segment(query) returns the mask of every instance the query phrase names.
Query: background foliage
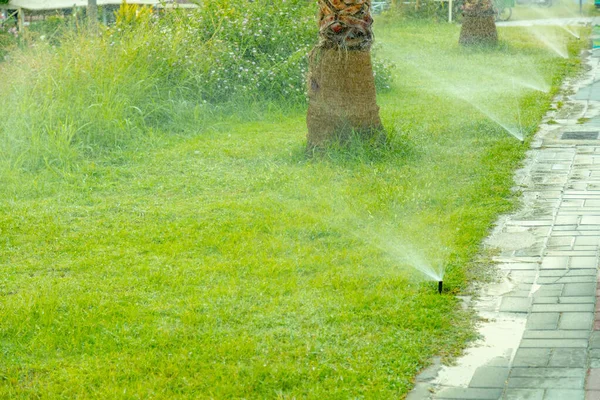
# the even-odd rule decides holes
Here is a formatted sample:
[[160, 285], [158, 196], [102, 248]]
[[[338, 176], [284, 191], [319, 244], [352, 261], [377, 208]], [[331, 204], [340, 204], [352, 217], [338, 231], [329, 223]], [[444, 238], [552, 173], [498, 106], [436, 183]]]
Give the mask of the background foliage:
[[[69, 29], [70, 23], [59, 24], [54, 18], [43, 28], [37, 28], [40, 40], [16, 56], [20, 59], [7, 67], [18, 79], [0, 83], [0, 91], [7, 94], [0, 99], [0, 108], [9, 107], [17, 112], [0, 121], [0, 146], [11, 150], [2, 154], [4, 161], [18, 168], [34, 169], [47, 165], [61, 168], [71, 165], [81, 156], [99, 154], [128, 145], [149, 131], [170, 127], [176, 130], [193, 116], [226, 104], [277, 103], [278, 107], [293, 106], [305, 103], [305, 75], [307, 71], [307, 54], [317, 39], [315, 5], [304, 0], [239, 2], [221, 0], [206, 2], [196, 10], [169, 10], [158, 15], [150, 9], [124, 4], [118, 12], [115, 25], [105, 29], [99, 37], [91, 38], [86, 32]], [[376, 78], [380, 89], [390, 88], [390, 64], [376, 62]]]

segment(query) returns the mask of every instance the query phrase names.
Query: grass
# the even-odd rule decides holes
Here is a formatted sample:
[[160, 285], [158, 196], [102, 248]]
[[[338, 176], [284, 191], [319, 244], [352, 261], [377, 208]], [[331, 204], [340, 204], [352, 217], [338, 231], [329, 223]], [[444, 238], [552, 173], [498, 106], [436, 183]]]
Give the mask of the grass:
[[[388, 147], [373, 150], [357, 143], [312, 158], [306, 157], [304, 110], [246, 105], [199, 113], [166, 128], [158, 126], [104, 152], [76, 153], [68, 163], [29, 169], [5, 163], [0, 173], [0, 344], [0, 398], [286, 398], [403, 398], [412, 386], [415, 374], [435, 355], [455, 357], [474, 335], [472, 317], [452, 294], [464, 292], [472, 281], [490, 273], [476, 261], [481, 243], [497, 215], [513, 208], [512, 175], [527, 149], [472, 104], [486, 104], [495, 118], [523, 131], [529, 140], [563, 76], [577, 71], [579, 59], [563, 60], [518, 29], [501, 29], [502, 45], [498, 50], [467, 50], [457, 47], [457, 26], [381, 21], [377, 37], [381, 45], [380, 54], [396, 61], [396, 85], [379, 99], [384, 124], [396, 133]], [[412, 267], [423, 263], [445, 267], [446, 296], [436, 295], [434, 286]], [[553, 88], [550, 93], [532, 91], [505, 79], [508, 70], [515, 78]], [[569, 41], [571, 55], [580, 44]], [[518, 104], [522, 121], [514, 120]]]
[[[582, 16], [579, 10], [579, 2], [566, 0], [554, 0], [552, 5], [549, 7], [540, 6], [535, 4], [518, 4], [513, 8], [513, 12], [510, 19], [511, 21], [543, 19], [552, 18], [577, 18]], [[593, 16], [595, 12], [593, 2], [583, 1], [582, 6], [583, 16]]]

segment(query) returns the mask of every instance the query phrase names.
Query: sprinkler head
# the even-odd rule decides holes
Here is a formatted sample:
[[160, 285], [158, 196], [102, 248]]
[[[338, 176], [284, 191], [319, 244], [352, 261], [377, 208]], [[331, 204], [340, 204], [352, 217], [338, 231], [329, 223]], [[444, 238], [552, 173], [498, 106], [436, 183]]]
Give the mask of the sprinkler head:
[[443, 288], [443, 281], [438, 281], [438, 290], [439, 294], [442, 294]]

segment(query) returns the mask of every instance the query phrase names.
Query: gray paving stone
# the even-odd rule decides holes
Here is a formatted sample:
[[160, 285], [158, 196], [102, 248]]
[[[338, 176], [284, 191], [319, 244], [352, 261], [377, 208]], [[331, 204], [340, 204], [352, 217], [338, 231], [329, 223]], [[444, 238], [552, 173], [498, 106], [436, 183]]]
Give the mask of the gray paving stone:
[[566, 225], [562, 226], [558, 225], [560, 226], [556, 226], [553, 228], [553, 232], [564, 232], [569, 235], [573, 235], [573, 233], [575, 233], [579, 232], [578, 227], [578, 225]]
[[564, 271], [556, 270], [548, 270], [540, 271], [540, 277], [558, 276], [591, 276], [596, 277], [597, 273], [597, 268], [589, 268], [587, 269], [571, 269], [566, 271], [566, 275]]
[[[543, 252], [544, 256], [556, 256], [579, 257], [592, 257], [596, 255], [595, 249], [573, 249], [575, 248], [569, 249], [554, 249], [550, 248]], [[570, 265], [569, 268], [589, 268], [589, 266], [585, 267], [580, 267], [577, 265], [587, 265], [583, 264], [576, 263], [575, 265]]]
[[540, 313], [563, 312], [574, 312], [578, 313], [585, 312], [594, 312], [594, 304], [534, 304], [531, 309], [532, 313]]
[[[562, 237], [551, 237], [548, 241], [548, 247], [557, 246], [566, 246], [571, 247], [576, 241], [576, 237], [571, 237], [566, 236]], [[566, 217], [557, 217], [555, 224], [561, 225], [565, 224], [576, 224], [578, 217], [574, 216], [570, 216]]]
[[504, 395], [503, 400], [542, 400], [546, 390], [540, 389], [507, 389]]
[[595, 304], [595, 296], [554, 296], [550, 297], [533, 297], [533, 304]]
[[535, 270], [538, 268], [539, 264], [534, 262], [529, 262], [531, 263], [509, 263], [497, 264], [498, 268], [506, 270]]
[[560, 315], [557, 311], [556, 313], [542, 313], [530, 314], [527, 320], [526, 325], [526, 329], [535, 330], [553, 330], [557, 328]]
[[552, 367], [580, 368], [585, 367], [587, 359], [587, 349], [560, 349], [554, 349], [550, 357], [549, 366]]
[[430, 388], [429, 384], [425, 383], [416, 383], [414, 388], [413, 389], [407, 396], [405, 400], [424, 400], [428, 399], [431, 393], [430, 392]]
[[585, 396], [585, 392], [583, 389], [579, 390], [574, 390], [552, 389], [547, 389], [543, 400], [583, 400]]
[[[594, 318], [594, 312], [588, 312], [582, 313], [576, 312], [574, 313], [563, 313], [560, 318], [558, 328], [563, 329], [584, 330], [588, 331], [591, 329]], [[590, 304], [593, 310], [594, 305]]]
[[510, 356], [508, 355], [504, 357], [501, 357], [503, 356], [493, 358], [493, 359], [489, 361], [486, 365], [488, 367], [501, 367], [508, 368], [510, 364]]
[[576, 245], [572, 247], [572, 250], [576, 253], [582, 255], [594, 255], [598, 246], [586, 245]]
[[589, 338], [590, 332], [585, 330], [526, 330], [523, 335], [523, 339], [581, 339], [588, 340]]
[[588, 341], [581, 339], [523, 339], [521, 342], [520, 347], [525, 348], [588, 348]]
[[535, 304], [558, 304], [559, 302], [559, 296], [541, 296], [539, 297], [534, 297], [532, 303]]
[[[600, 216], [589, 216], [585, 215], [583, 216], [582, 216], [580, 224], [587, 225], [600, 225]], [[584, 201], [584, 206], [585, 204], [585, 199]]]
[[522, 378], [526, 377], [539, 378], [577, 378], [584, 379], [587, 371], [585, 368], [559, 368], [542, 367], [538, 368], [513, 368], [510, 373], [510, 378]]
[[564, 296], [559, 298], [559, 303], [566, 304], [575, 304], [573, 303], [582, 304], [595, 304], [595, 296]]
[[514, 377], [510, 376], [508, 382], [508, 388], [528, 388], [537, 389], [541, 388], [546, 389], [550, 388], [563, 389], [582, 389], [584, 384], [584, 378], [560, 377]]
[[444, 400], [492, 400], [497, 400], [501, 398], [503, 390], [501, 389], [491, 389], [469, 388], [444, 388], [437, 393], [434, 397], [435, 399]]
[[564, 277], [542, 277], [538, 278], [537, 283], [540, 284], [563, 283], [586, 283], [595, 282], [596, 277], [592, 276], [568, 276]]
[[[570, 261], [570, 265], [568, 265], [572, 268], [586, 268], [597, 267], [598, 265], [598, 261], [597, 257], [593, 256], [589, 257], [589, 256], [585, 257], [581, 256], [583, 257], [572, 257]], [[596, 232], [600, 230], [599, 228]]]
[[469, 384], [469, 387], [478, 388], [504, 388], [509, 372], [509, 368], [495, 367], [479, 367], [475, 372]]
[[510, 292], [509, 291], [506, 295], [508, 296], [515, 297], [526, 297], [526, 298], [530, 297], [530, 291], [514, 290]]
[[589, 350], [588, 358], [589, 360], [589, 367], [592, 368], [600, 368], [600, 349], [595, 349], [593, 348]]
[[600, 331], [593, 331], [590, 336], [589, 344], [589, 348], [592, 349], [600, 349]]
[[554, 256], [550, 257], [546, 257], [542, 260], [541, 267], [543, 269], [565, 269], [568, 267], [569, 263], [569, 257], [557, 257]]
[[565, 285], [563, 291], [563, 296], [586, 296], [595, 295], [596, 285], [595, 283], [570, 283]]
[[555, 289], [543, 290], [539, 289], [541, 290], [536, 291], [533, 295], [534, 298], [539, 297], [554, 297], [554, 296], [558, 297], [562, 295], [562, 289]]
[[[584, 237], [576, 237], [575, 240], [575, 245], [581, 245], [600, 246], [600, 236], [586, 236]], [[600, 205], [600, 201], [596, 200], [597, 203], [598, 201], [598, 205]], [[587, 200], [586, 203], [587, 205]]]
[[527, 313], [529, 309], [531, 302], [531, 298], [525, 297], [514, 297], [504, 296], [501, 301], [500, 311], [504, 312], [521, 313]]
[[513, 367], [542, 367], [547, 366], [551, 355], [551, 348], [519, 348], [517, 351], [513, 360]]

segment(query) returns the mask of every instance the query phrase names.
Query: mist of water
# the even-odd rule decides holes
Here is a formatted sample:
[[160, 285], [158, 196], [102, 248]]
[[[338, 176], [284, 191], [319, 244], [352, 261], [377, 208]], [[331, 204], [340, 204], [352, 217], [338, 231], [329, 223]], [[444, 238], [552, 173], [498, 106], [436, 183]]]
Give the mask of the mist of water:
[[[418, 71], [428, 76], [428, 78], [436, 82], [438, 88], [441, 88], [444, 92], [469, 104], [474, 108], [501, 127], [512, 136], [522, 142], [524, 137], [521, 129], [508, 123], [505, 118], [502, 118], [488, 106], [484, 106], [482, 102], [478, 101], [474, 95], [475, 91], [468, 86], [461, 86], [455, 85], [446, 80], [443, 81], [438, 78], [431, 72], [422, 68], [418, 68]], [[519, 113], [518, 104], [517, 105], [517, 113]]]
[[[540, 8], [532, 7], [529, 11], [537, 15], [538, 18], [542, 18], [550, 20], [548, 25], [556, 26], [562, 29], [574, 37], [580, 39], [580, 34], [569, 26], [570, 21], [562, 21], [551, 18], [550, 12]], [[572, 19], [581, 18], [578, 9], [576, 10], [571, 7], [564, 7], [564, 6], [560, 8], [560, 14], [562, 14], [568, 18]]]
[[426, 280], [442, 281], [444, 276], [445, 270], [443, 263], [441, 261], [433, 262], [428, 259], [423, 255], [427, 253], [421, 249], [417, 249], [414, 245], [410, 245], [398, 239], [392, 239], [389, 238], [377, 241], [374, 245], [385, 253], [402, 263], [421, 273]]
[[534, 37], [559, 56], [566, 59], [569, 57], [565, 42], [554, 35], [549, 34], [541, 29], [534, 27], [526, 27], [529, 33], [531, 33]]

